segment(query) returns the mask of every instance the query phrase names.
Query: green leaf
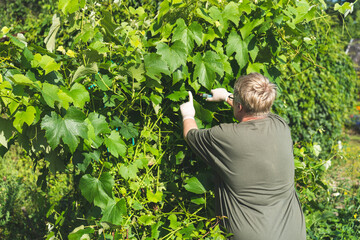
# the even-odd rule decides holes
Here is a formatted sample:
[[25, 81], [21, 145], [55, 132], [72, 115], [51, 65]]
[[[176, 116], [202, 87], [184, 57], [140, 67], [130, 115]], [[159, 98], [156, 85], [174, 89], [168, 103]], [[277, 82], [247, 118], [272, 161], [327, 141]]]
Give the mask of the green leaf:
[[248, 63], [249, 58], [248, 51], [248, 47], [245, 41], [244, 42], [238, 34], [237, 34], [235, 30], [231, 30], [233, 31], [229, 34], [228, 41], [226, 47], [226, 52], [228, 56], [231, 56], [234, 52], [236, 53], [235, 58], [237, 61], [241, 69]]
[[55, 151], [50, 151], [50, 153], [45, 153], [44, 159], [50, 163], [49, 166], [50, 171], [54, 174], [56, 174], [57, 171], [62, 172], [65, 170], [65, 166], [64, 161]]
[[138, 218], [139, 225], [140, 224], [148, 226], [154, 224], [154, 220], [153, 222], [154, 216], [152, 215], [144, 215]]
[[90, 101], [90, 97], [88, 92], [85, 87], [81, 84], [79, 83], [75, 83], [71, 88], [69, 94], [74, 101], [73, 102], [75, 107], [82, 108], [83, 108], [86, 102]]
[[8, 148], [8, 142], [11, 138], [12, 137], [15, 130], [13, 126], [12, 121], [8, 119], [0, 118], [0, 144], [5, 147]]
[[213, 115], [211, 111], [206, 109], [205, 107], [198, 103], [198, 102], [194, 100], [194, 106], [196, 114], [196, 117], [202, 121], [209, 123], [212, 122], [213, 118]]
[[23, 49], [27, 46], [26, 42], [22, 41], [16, 37], [9, 35], [7, 35], [11, 40], [12, 43], [18, 47], [22, 49]]
[[43, 55], [45, 56], [42, 56], [39, 62], [40, 67], [42, 67], [45, 71], [45, 75], [53, 71], [56, 71], [60, 69], [61, 65], [61, 63], [56, 63], [54, 59], [51, 57], [47, 55]]
[[22, 133], [22, 127], [24, 123], [28, 123], [27, 124], [29, 127], [33, 122], [35, 118], [36, 110], [33, 106], [28, 106], [26, 109], [26, 111], [19, 111], [15, 114], [14, 118], [15, 117], [13, 124], [16, 129], [21, 133]]
[[108, 124], [106, 120], [106, 117], [95, 112], [93, 112], [89, 114], [88, 118], [90, 122], [94, 129], [94, 132], [96, 136], [100, 134], [110, 133], [109, 125]]
[[128, 140], [128, 139], [137, 137], [139, 133], [137, 129], [135, 128], [134, 127], [133, 123], [129, 122], [131, 123], [124, 124], [123, 121], [120, 125], [120, 133], [124, 138]]
[[183, 43], [184, 43], [187, 49], [187, 52], [191, 52], [194, 46], [194, 41], [199, 45], [201, 45], [202, 41], [202, 32], [203, 30], [200, 24], [196, 22], [192, 22], [190, 26], [188, 27], [186, 26], [185, 21], [181, 18], [179, 18], [176, 22], [176, 27], [173, 32], [172, 42], [179, 40]]
[[240, 19], [241, 13], [240, 15], [238, 3], [233, 2], [229, 2], [225, 7], [222, 13], [222, 15], [224, 19], [232, 21], [236, 26], [238, 26]]
[[151, 202], [157, 203], [161, 201], [162, 201], [162, 199], [163, 193], [159, 191], [158, 191], [154, 194], [152, 191], [148, 190], [146, 194], [147, 196], [148, 201]]
[[181, 223], [177, 221], [177, 218], [175, 214], [171, 214], [168, 218], [168, 219], [170, 222], [169, 228], [170, 227], [172, 229], [177, 229], [181, 224]]
[[43, 82], [42, 90], [41, 92], [44, 99], [48, 106], [49, 106], [52, 108], [54, 108], [54, 105], [55, 101], [61, 102], [61, 100], [58, 95], [59, 88], [55, 85], [50, 84], [45, 82], [44, 84]]
[[97, 74], [98, 72], [98, 67], [96, 63], [94, 62], [86, 66], [82, 65], [77, 69], [72, 78], [71, 82], [73, 82], [79, 78], [83, 77], [90, 74]]
[[110, 153], [115, 157], [121, 156], [124, 157], [126, 153], [126, 145], [122, 139], [121, 138], [118, 132], [114, 131], [111, 131], [111, 135], [106, 138], [105, 138], [104, 142]]
[[206, 200], [203, 198], [193, 198], [195, 199], [191, 199], [191, 202], [198, 205], [202, 205], [206, 203]]
[[110, 173], [106, 172], [105, 172], [98, 178], [92, 177], [91, 175], [87, 174], [83, 176], [80, 180], [79, 187], [83, 196], [91, 203], [94, 203], [94, 205], [104, 209], [107, 207], [108, 203], [112, 198], [112, 189], [115, 183], [113, 178]]
[[56, 35], [60, 27], [60, 16], [59, 18], [57, 14], [54, 14], [52, 20], [52, 24], [49, 31], [48, 35], [45, 39], [44, 42], [48, 51], [53, 52], [55, 49], [55, 43]]
[[32, 81], [28, 78], [22, 74], [15, 74], [12, 76], [12, 80], [17, 84], [24, 85], [32, 86], [33, 85], [33, 81]]
[[84, 124], [85, 117], [84, 113], [74, 107], [70, 107], [67, 112], [64, 118], [63, 118], [54, 112], [51, 112], [51, 116], [45, 116], [41, 123], [41, 128], [45, 130], [45, 135], [51, 148], [54, 149], [59, 145], [61, 138], [69, 148], [72, 153], [74, 152], [77, 147], [79, 143], [79, 137], [86, 139], [87, 137], [87, 127], [85, 123]]
[[115, 225], [121, 225], [123, 220], [123, 216], [126, 216], [127, 212], [126, 201], [125, 197], [124, 199], [123, 197], [120, 201], [116, 202], [115, 201], [111, 199], [108, 203], [103, 213], [103, 217], [102, 217], [101, 221], [106, 222], [108, 222]]
[[144, 56], [145, 67], [146, 71], [146, 75], [158, 81], [161, 79], [161, 72], [167, 75], [171, 74], [169, 70], [166, 62], [162, 60], [160, 55], [154, 53], [150, 53], [150, 54]]
[[122, 164], [119, 169], [119, 174], [126, 180], [131, 179], [135, 179], [137, 175], [138, 169], [135, 165], [132, 164], [128, 165]]
[[202, 184], [196, 177], [192, 177], [185, 182], [188, 183], [184, 186], [187, 191], [198, 194], [202, 194], [206, 193], [206, 190]]
[[94, 233], [95, 230], [93, 228], [87, 227], [89, 228], [84, 228], [84, 225], [81, 225], [81, 226], [74, 229], [68, 236], [68, 240], [81, 240], [90, 239], [90, 234]]
[[171, 73], [173, 72], [182, 65], [186, 65], [186, 56], [187, 58], [186, 46], [180, 41], [175, 41], [171, 47], [170, 47], [166, 44], [162, 42], [161, 42], [156, 46], [158, 55], [161, 55], [162, 60], [164, 60], [168, 65]]
[[193, 59], [194, 65], [195, 63], [194, 76], [194, 80], [198, 79], [200, 84], [206, 88], [210, 90], [214, 82], [216, 76], [215, 73], [217, 73], [222, 77], [224, 73], [223, 65], [219, 56], [214, 52], [210, 50], [206, 52], [204, 56], [203, 55], [202, 57], [200, 53], [197, 53], [195, 57]]
[[80, 5], [78, 0], [59, 0], [58, 7], [58, 9], [62, 11], [65, 15], [68, 13], [70, 14], [75, 12], [79, 9]]
[[244, 25], [240, 30], [242, 38], [242, 39], [246, 39], [253, 31], [254, 28], [260, 25], [264, 22], [264, 18], [252, 19], [251, 20], [246, 18], [247, 20]]
[[170, 100], [175, 102], [181, 100], [185, 100], [188, 95], [188, 91], [184, 90], [185, 91], [175, 91], [167, 96], [166, 98], [170, 99]]

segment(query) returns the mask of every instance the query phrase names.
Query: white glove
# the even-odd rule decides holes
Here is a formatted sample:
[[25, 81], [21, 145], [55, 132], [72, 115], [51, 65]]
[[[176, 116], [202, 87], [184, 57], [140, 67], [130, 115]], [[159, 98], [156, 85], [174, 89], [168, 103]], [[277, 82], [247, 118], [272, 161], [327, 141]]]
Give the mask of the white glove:
[[228, 96], [231, 95], [225, 88], [219, 88], [215, 89], [212, 89], [211, 91], [212, 97], [208, 98], [206, 98], [206, 101], [215, 102], [227, 101]]
[[184, 121], [186, 119], [194, 119], [195, 113], [195, 109], [193, 103], [193, 96], [190, 90], [189, 93], [189, 101], [180, 105], [180, 109], [183, 120]]

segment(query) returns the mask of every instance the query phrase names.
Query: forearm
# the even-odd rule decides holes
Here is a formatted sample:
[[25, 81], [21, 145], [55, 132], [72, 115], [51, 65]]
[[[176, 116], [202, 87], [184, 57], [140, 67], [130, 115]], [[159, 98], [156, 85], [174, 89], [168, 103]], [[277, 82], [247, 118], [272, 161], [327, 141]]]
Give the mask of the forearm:
[[194, 119], [188, 118], [190, 119], [185, 119], [183, 122], [183, 135], [186, 140], [187, 133], [190, 131], [188, 130], [194, 129], [198, 129], [196, 122]]

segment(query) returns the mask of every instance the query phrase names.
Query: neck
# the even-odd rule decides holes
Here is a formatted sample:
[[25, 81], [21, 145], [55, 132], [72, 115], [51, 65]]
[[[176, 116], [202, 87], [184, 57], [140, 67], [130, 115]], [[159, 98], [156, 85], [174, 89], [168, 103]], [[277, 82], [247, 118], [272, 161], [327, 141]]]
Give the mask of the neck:
[[244, 122], [254, 120], [266, 118], [268, 115], [269, 114], [263, 114], [265, 115], [255, 116], [244, 116], [241, 120], [240, 122]]

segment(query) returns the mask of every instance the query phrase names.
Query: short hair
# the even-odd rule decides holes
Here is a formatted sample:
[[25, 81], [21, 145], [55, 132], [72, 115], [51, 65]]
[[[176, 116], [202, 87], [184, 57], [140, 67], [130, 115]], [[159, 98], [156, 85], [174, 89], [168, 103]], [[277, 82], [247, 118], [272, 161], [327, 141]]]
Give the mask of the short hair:
[[234, 101], [241, 104], [247, 114], [257, 116], [267, 114], [269, 113], [277, 94], [276, 89], [277, 89], [276, 85], [270, 82], [268, 78], [267, 78], [261, 74], [255, 72], [238, 78], [234, 85]]

